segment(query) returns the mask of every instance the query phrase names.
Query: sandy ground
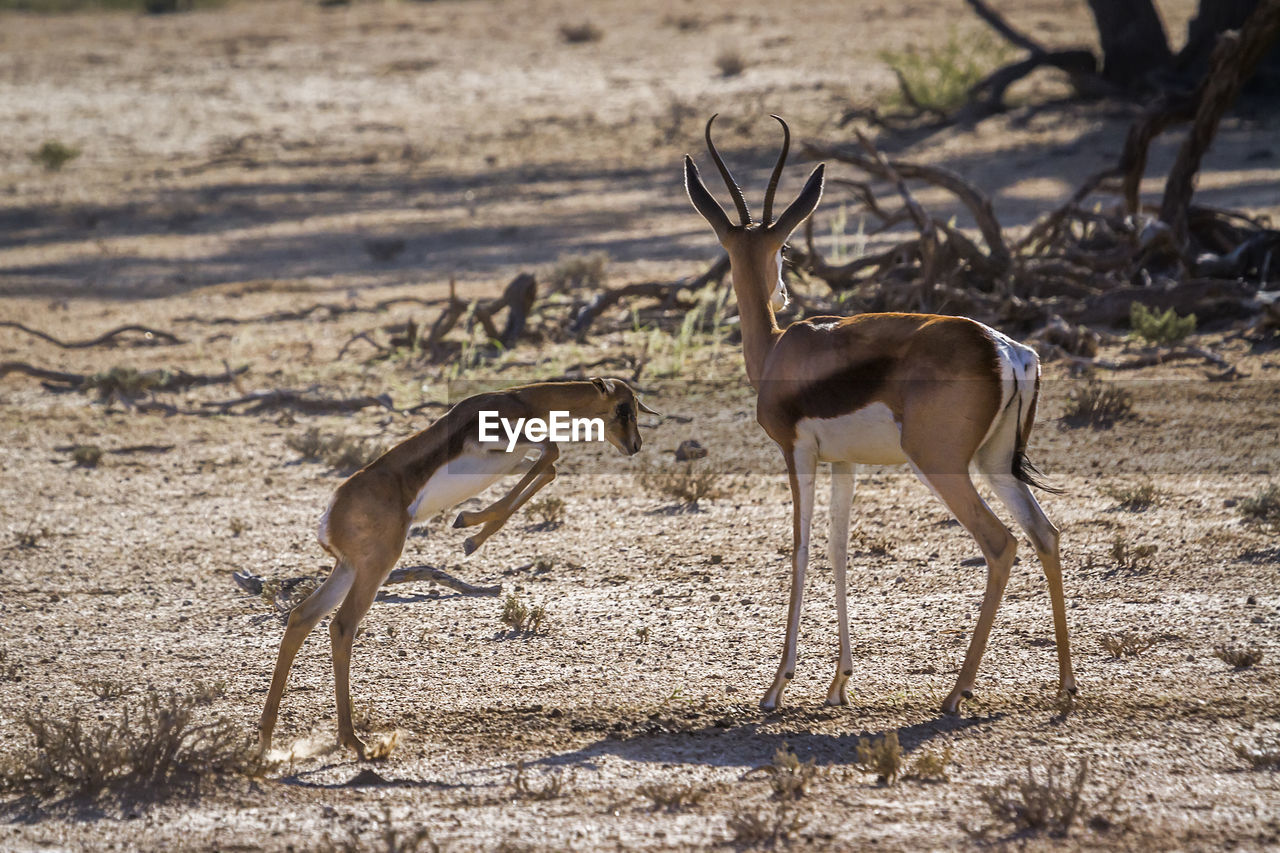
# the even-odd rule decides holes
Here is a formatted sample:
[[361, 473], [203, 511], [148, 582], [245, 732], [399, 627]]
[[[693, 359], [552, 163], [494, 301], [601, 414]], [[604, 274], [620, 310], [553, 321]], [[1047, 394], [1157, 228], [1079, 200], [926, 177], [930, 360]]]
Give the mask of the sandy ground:
[[[513, 637], [498, 620], [502, 602], [423, 584], [388, 589], [357, 640], [353, 693], [362, 731], [401, 734], [390, 759], [369, 768], [333, 748], [332, 678], [323, 626], [298, 656], [275, 742], [294, 755], [258, 782], [234, 781], [163, 801], [9, 798], [0, 809], [0, 849], [328, 849], [347, 841], [374, 849], [382, 823], [427, 829], [443, 850], [669, 850], [734, 846], [733, 817], [776, 814], [765, 766], [783, 744], [821, 770], [796, 808], [796, 849], [948, 849], [974, 843], [964, 829], [988, 822], [983, 787], [1056, 761], [1089, 762], [1085, 817], [1068, 839], [1004, 839], [1030, 848], [1261, 849], [1280, 845], [1280, 794], [1274, 773], [1251, 771], [1232, 749], [1280, 737], [1280, 619], [1275, 532], [1243, 521], [1238, 503], [1280, 479], [1278, 359], [1226, 328], [1200, 338], [1249, 376], [1214, 383], [1194, 364], [1125, 374], [1135, 415], [1108, 430], [1069, 429], [1060, 418], [1079, 381], [1050, 364], [1032, 453], [1064, 494], [1043, 501], [1062, 533], [1069, 615], [1081, 696], [1068, 712], [1058, 703], [1047, 586], [1025, 541], [971, 701], [957, 718], [939, 716], [976, 618], [984, 577], [975, 545], [907, 470], [868, 468], [860, 473], [850, 574], [855, 671], [849, 708], [821, 706], [835, 662], [834, 596], [823, 523], [817, 524], [797, 675], [778, 713], [756, 707], [777, 663], [788, 587], [790, 501], [776, 450], [755, 424], [736, 344], [699, 335], [689, 347], [644, 329], [595, 335], [587, 343], [521, 347], [473, 373], [398, 357], [377, 361], [351, 337], [398, 321], [432, 322], [436, 311], [411, 302], [372, 311], [385, 298], [494, 293], [519, 270], [545, 273], [563, 253], [608, 252], [610, 283], [694, 274], [715, 254], [712, 236], [682, 196], [679, 156], [701, 152], [701, 124], [712, 111], [740, 180], [760, 191], [778, 144], [769, 112], [785, 113], [800, 139], [844, 140], [838, 116], [882, 97], [894, 84], [879, 52], [979, 32], [958, 0], [925, 4], [660, 3], [446, 0], [427, 3], [246, 3], [172, 17], [0, 15], [0, 318], [78, 340], [131, 321], [174, 332], [183, 343], [66, 349], [0, 328], [0, 359], [85, 374], [114, 366], [211, 372], [248, 365], [241, 382], [164, 398], [186, 410], [261, 388], [311, 388], [331, 396], [389, 393], [399, 408], [449, 397], [466, 380], [541, 378], [576, 364], [650, 347], [645, 400], [668, 415], [634, 460], [594, 448], [568, 448], [552, 493], [565, 501], [563, 523], [549, 530], [522, 514], [468, 560], [444, 516], [409, 541], [403, 564], [427, 563], [547, 608], [549, 631]], [[112, 718], [150, 688], [213, 689], [213, 712], [255, 727], [283, 626], [273, 606], [230, 581], [238, 568], [275, 580], [327, 571], [314, 526], [341, 475], [289, 448], [309, 427], [391, 443], [428, 424], [433, 412], [199, 417], [142, 413], [12, 375], [0, 379], [0, 754], [32, 749], [21, 713]], [[1005, 225], [1023, 226], [1114, 157], [1133, 108], [1095, 105], [991, 119], [973, 131], [946, 130], [900, 153], [957, 169], [993, 194]], [[1278, 213], [1280, 166], [1274, 115], [1229, 119], [1201, 177], [1201, 199], [1258, 213]], [[882, 785], [855, 765], [858, 739], [897, 731], [907, 756], [950, 749], [949, 782]], [[638, 476], [689, 437], [703, 442], [720, 494], [685, 512]], [[1041, 40], [1063, 46], [1091, 39], [1083, 3], [998, 4]], [[28, 154], [52, 138], [82, 150], [61, 172], [44, 172]], [[1162, 496], [1148, 511], [1124, 511], [1111, 492], [1150, 482]], [[1125, 631], [1155, 643], [1138, 657], [1112, 658], [1099, 639]], [[1237, 672], [1213, 655], [1217, 645], [1260, 648], [1263, 662]], [[320, 302], [370, 310], [284, 321], [263, 318]], [[559, 777], [561, 797], [523, 797], [512, 781], [520, 760], [537, 790]], [[684, 809], [656, 809], [650, 787], [701, 794]], [[68, 448], [88, 443], [107, 451], [97, 468], [76, 467]], [[559, 27], [590, 21], [600, 40], [566, 45]], [[1193, 4], [1160, 3], [1176, 42]], [[366, 249], [371, 239], [404, 239], [404, 251], [382, 262]], [[834, 187], [819, 213], [818, 234], [828, 234], [843, 196]], [[1159, 176], [1177, 151], [1176, 135], [1154, 148], [1150, 173]], [[714, 59], [736, 50], [747, 70], [724, 78]], [[1115, 543], [1157, 550], [1128, 565], [1114, 556]], [[1031, 101], [1061, 86], [1038, 78], [1017, 91]], [[795, 163], [781, 192], [797, 191], [808, 164]]]

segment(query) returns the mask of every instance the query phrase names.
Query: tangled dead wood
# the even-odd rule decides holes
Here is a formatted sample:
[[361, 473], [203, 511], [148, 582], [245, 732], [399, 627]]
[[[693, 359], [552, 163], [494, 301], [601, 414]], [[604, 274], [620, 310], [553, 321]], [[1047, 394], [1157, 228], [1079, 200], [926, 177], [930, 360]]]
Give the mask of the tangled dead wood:
[[[1268, 329], [1275, 302], [1264, 293], [1280, 278], [1280, 232], [1266, 219], [1191, 203], [1195, 176], [1220, 120], [1268, 47], [1280, 36], [1280, 0], [1264, 0], [1240, 33], [1226, 33], [1220, 38], [1207, 75], [1191, 97], [1167, 98], [1134, 122], [1117, 165], [1087, 179], [1065, 205], [1043, 216], [1017, 241], [1006, 236], [985, 193], [950, 170], [887, 158], [859, 133], [857, 146], [806, 145], [810, 156], [847, 163], [875, 180], [890, 183], [903, 201], [898, 209], [879, 201], [869, 183], [832, 181], [848, 188], [873, 222], [872, 235], [910, 222], [917, 233], [895, 240], [888, 248], [839, 264], [829, 263], [815, 247], [810, 222], [804, 248], [793, 253], [793, 263], [844, 296], [852, 295], [862, 310], [920, 310], [969, 315], [1005, 326], [1040, 328], [1058, 316], [1072, 323], [1125, 325], [1133, 302], [1196, 316], [1203, 321], [1260, 317], [1256, 329]], [[1141, 206], [1138, 190], [1152, 139], [1176, 122], [1195, 119], [1169, 176], [1159, 208]], [[918, 204], [905, 184], [910, 179], [946, 190], [967, 209], [982, 239], [977, 242]], [[1092, 203], [1094, 194], [1119, 192], [1113, 201]], [[984, 3], [970, 2], [982, 15]]]

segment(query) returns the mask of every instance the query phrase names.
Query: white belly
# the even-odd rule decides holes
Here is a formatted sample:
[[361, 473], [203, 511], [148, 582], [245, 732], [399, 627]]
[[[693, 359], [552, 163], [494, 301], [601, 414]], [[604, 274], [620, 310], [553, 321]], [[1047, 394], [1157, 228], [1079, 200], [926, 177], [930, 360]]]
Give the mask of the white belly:
[[875, 403], [848, 414], [828, 419], [803, 419], [796, 424], [797, 444], [812, 446], [820, 461], [828, 462], [843, 461], [864, 464], [889, 465], [904, 464], [907, 460], [901, 448], [901, 431], [889, 408], [884, 403]]
[[413, 523], [419, 523], [480, 493], [491, 485], [522, 466], [524, 455], [518, 452], [482, 452], [474, 454], [465, 454], [449, 462], [433, 474], [424, 485], [408, 509]]

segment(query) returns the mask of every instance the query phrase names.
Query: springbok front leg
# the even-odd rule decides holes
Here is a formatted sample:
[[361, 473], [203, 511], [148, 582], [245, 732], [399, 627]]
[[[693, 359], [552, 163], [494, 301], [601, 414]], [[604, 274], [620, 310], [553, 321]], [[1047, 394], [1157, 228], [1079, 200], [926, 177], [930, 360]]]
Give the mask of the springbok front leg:
[[480, 523], [485, 524], [478, 533], [464, 541], [464, 553], [469, 556], [505, 524], [507, 520], [540, 490], [553, 481], [557, 474], [554, 464], [559, 459], [559, 447], [552, 442], [540, 446], [541, 455], [522, 480], [508, 493], [488, 507], [477, 512], [460, 514], [454, 526], [459, 527], [470, 526]]
[[831, 464], [831, 490], [829, 555], [834, 572], [834, 576], [839, 642], [839, 657], [835, 675], [828, 692], [826, 704], [833, 706], [848, 705], [847, 682], [852, 673], [852, 665], [847, 604], [846, 575], [851, 507], [855, 485], [855, 465], [848, 462], [836, 462]]
[[809, 544], [814, 498], [817, 458], [813, 449], [792, 447], [789, 451], [784, 450], [788, 471], [793, 503], [793, 549], [791, 586], [782, 659], [772, 684], [760, 702], [761, 709], [772, 710], [779, 706], [785, 688], [793, 677], [796, 665], [798, 636], [805, 578], [809, 560]]

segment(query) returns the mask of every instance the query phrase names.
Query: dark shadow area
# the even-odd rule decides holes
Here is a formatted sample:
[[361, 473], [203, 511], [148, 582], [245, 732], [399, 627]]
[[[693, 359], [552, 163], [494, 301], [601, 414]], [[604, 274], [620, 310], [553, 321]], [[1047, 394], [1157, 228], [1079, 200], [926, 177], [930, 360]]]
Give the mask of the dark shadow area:
[[[592, 769], [595, 761], [603, 756], [614, 756], [630, 761], [663, 764], [697, 764], [720, 767], [742, 766], [751, 767], [767, 764], [785, 743], [803, 762], [813, 758], [819, 766], [851, 764], [856, 760], [856, 747], [861, 738], [875, 739], [897, 730], [903, 753], [910, 753], [937, 736], [995, 722], [1004, 717], [1003, 712], [981, 717], [940, 716], [936, 719], [895, 729], [830, 734], [811, 731], [812, 723], [827, 721], [827, 716], [801, 710], [790, 710], [751, 721], [732, 723], [724, 721], [682, 731], [664, 731], [659, 724], [639, 724], [634, 731], [612, 735], [576, 750], [546, 757], [529, 763], [548, 767], [581, 766]], [[778, 728], [779, 716], [786, 724], [787, 731], [765, 730]]]

